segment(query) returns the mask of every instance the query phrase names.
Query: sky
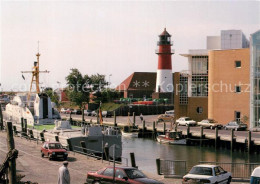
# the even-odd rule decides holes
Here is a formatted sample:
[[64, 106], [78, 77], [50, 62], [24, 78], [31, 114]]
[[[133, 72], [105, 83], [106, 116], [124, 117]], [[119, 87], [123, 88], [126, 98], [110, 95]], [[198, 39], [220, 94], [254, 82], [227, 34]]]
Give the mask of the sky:
[[106, 75], [106, 79], [111, 82], [111, 88], [119, 84], [134, 72], [156, 72], [157, 68], [158, 57], [155, 53], [157, 46], [158, 36], [165, 27], [172, 36], [173, 46], [175, 53], [172, 57], [173, 72], [188, 70], [187, 59], [179, 54], [187, 53], [189, 49], [206, 49], [206, 36], [219, 36], [221, 30], [234, 29], [242, 30], [249, 40], [250, 35], [260, 29], [260, 1], [133, 1], [64, 1], [60, 0], [52, 1], [10, 1], [0, 0], [1, 17], [0, 28], [1, 39], [0, 52], [0, 90], [8, 91], [27, 90], [31, 79], [31, 74], [24, 74], [25, 80], [23, 80], [21, 71], [30, 71], [36, 58], [35, 54], [38, 52], [38, 40], [40, 55], [40, 69], [51, 71], [47, 74], [41, 74], [40, 81], [42, 86], [61, 87], [66, 85], [65, 77], [69, 74], [71, 68], [77, 68], [83, 75], [102, 74]]

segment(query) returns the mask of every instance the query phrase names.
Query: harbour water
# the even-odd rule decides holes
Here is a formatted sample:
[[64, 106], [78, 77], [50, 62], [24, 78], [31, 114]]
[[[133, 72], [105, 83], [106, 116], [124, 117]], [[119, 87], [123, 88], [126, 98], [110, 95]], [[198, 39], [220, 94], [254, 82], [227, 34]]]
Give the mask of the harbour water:
[[147, 171], [151, 173], [156, 173], [156, 158], [168, 160], [187, 160], [187, 168], [191, 168], [192, 166], [197, 165], [199, 161], [220, 162], [231, 163], [229, 162], [242, 163], [260, 163], [260, 155], [254, 154], [250, 154], [242, 152], [238, 152], [234, 151], [233, 153], [229, 150], [221, 149], [216, 151], [215, 148], [204, 147], [194, 146], [172, 145], [161, 144], [155, 141], [150, 139], [136, 138], [124, 138], [124, 136], [122, 140], [123, 144], [123, 152], [122, 156], [129, 159], [129, 165], [131, 165], [129, 153], [133, 152], [135, 153], [136, 165], [142, 170]]

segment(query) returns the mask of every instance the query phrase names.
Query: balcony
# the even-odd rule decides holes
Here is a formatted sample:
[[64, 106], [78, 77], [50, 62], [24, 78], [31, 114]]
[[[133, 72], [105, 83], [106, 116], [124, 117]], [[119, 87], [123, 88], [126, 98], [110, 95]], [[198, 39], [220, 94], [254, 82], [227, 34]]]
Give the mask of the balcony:
[[170, 51], [159, 51], [159, 49], [156, 49], [155, 52], [157, 54], [174, 54], [175, 52], [175, 50], [173, 49], [168, 50]]

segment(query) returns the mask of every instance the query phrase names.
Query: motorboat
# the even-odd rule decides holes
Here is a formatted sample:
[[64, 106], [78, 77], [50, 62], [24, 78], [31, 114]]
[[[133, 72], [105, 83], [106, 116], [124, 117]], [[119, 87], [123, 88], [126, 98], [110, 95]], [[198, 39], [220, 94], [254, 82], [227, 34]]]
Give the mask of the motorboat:
[[166, 144], [177, 145], [186, 145], [186, 140], [182, 135], [182, 131], [167, 131], [166, 130], [165, 135], [160, 135], [157, 137], [157, 141], [160, 143]]
[[139, 130], [137, 126], [124, 126], [123, 130], [122, 131], [122, 136], [127, 137], [136, 137], [137, 138], [139, 134]]

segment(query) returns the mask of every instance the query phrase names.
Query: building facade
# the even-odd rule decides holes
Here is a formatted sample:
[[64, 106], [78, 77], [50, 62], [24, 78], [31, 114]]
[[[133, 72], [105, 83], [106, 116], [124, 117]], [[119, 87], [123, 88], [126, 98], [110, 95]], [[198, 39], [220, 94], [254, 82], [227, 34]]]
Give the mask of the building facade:
[[208, 101], [208, 117], [217, 121], [222, 124], [226, 124], [229, 122], [234, 120], [241, 121], [248, 124], [250, 115], [249, 110], [250, 88], [250, 81], [249, 77], [250, 75], [250, 51], [249, 47], [244, 49], [215, 50], [209, 51], [209, 80], [208, 84], [209, 88]]
[[250, 127], [253, 128], [260, 128], [260, 30], [251, 35], [250, 44], [250, 75], [251, 92], [250, 95]]

